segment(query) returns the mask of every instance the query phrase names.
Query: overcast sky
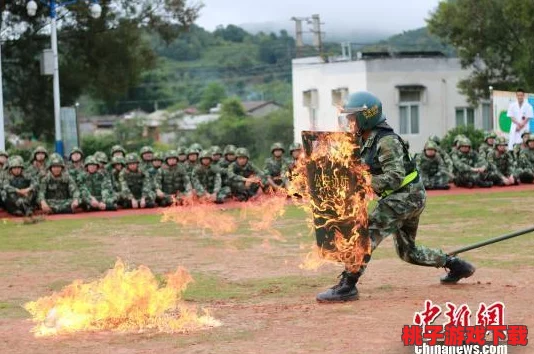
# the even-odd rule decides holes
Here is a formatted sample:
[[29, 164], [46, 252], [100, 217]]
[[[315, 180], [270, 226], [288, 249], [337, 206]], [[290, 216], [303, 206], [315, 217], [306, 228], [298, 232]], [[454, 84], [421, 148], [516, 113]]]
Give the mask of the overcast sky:
[[435, 9], [440, 0], [412, 0], [408, 1], [396, 0], [379, 0], [373, 1], [363, 0], [230, 0], [203, 0], [205, 6], [201, 11], [201, 15], [198, 21], [199, 25], [209, 30], [213, 30], [219, 24], [242, 24], [264, 22], [288, 22], [292, 16], [305, 17], [315, 14], [319, 14], [324, 25], [324, 31], [345, 29], [349, 31], [364, 28], [370, 29], [375, 27], [380, 32], [384, 31], [396, 33], [405, 30], [414, 29], [425, 25], [425, 19], [430, 11]]

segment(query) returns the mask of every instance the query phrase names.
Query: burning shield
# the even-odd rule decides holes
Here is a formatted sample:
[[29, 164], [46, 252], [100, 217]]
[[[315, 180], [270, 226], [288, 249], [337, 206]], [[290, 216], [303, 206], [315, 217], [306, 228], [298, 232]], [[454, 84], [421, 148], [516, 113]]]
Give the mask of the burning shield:
[[367, 206], [370, 187], [365, 178], [365, 167], [360, 164], [359, 150], [356, 144], [354, 134], [338, 132], [303, 131], [302, 136], [305, 155], [305, 160], [308, 190], [312, 208], [317, 244], [327, 258], [343, 262], [348, 265], [352, 264], [359, 267], [370, 252], [367, 224]]

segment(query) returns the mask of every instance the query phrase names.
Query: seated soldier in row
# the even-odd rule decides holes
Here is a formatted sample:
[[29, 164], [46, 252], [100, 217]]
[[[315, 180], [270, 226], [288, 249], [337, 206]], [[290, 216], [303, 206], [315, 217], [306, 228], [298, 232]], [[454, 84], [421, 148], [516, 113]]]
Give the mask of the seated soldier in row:
[[223, 187], [220, 173], [221, 169], [218, 165], [213, 164], [211, 151], [203, 151], [200, 155], [200, 164], [193, 169], [192, 176], [192, 185], [197, 197], [201, 199], [219, 204], [222, 204], [229, 195], [231, 190], [227, 186]]
[[121, 196], [122, 206], [126, 208], [131, 208], [135, 209], [140, 208], [153, 208], [155, 205], [155, 198], [154, 193], [151, 188], [152, 185], [148, 173], [139, 168], [140, 163], [139, 158], [136, 153], [128, 153], [125, 159], [126, 168], [121, 171], [119, 175], [119, 181], [121, 188]]
[[48, 171], [40, 181], [37, 201], [40, 206], [42, 211], [46, 213], [74, 213], [80, 202], [80, 193], [74, 180], [65, 169], [64, 159], [59, 155], [55, 153], [50, 157]]
[[192, 190], [191, 181], [185, 165], [184, 163], [180, 164], [178, 162], [178, 152], [175, 150], [171, 150], [165, 155], [165, 160], [167, 167], [159, 169], [154, 182], [158, 205], [163, 207], [172, 205], [174, 203], [182, 204], [184, 200], [192, 197]]
[[267, 183], [264, 187], [263, 191], [267, 193], [272, 192], [277, 190], [281, 187], [286, 189], [286, 180], [283, 178], [282, 171], [284, 169], [285, 161], [283, 157], [285, 150], [281, 143], [274, 143], [271, 147], [271, 156], [265, 160], [264, 174], [266, 178]]
[[17, 216], [31, 216], [36, 202], [37, 181], [24, 171], [25, 169], [24, 162], [21, 156], [16, 155], [9, 159], [7, 172], [8, 172], [3, 181], [3, 186], [0, 190], [2, 190], [4, 205], [8, 213]]
[[423, 153], [417, 155], [416, 161], [422, 181], [426, 190], [446, 190], [450, 189], [449, 183], [450, 175], [447, 166], [440, 153], [439, 155], [437, 144], [430, 139], [425, 145]]
[[82, 182], [80, 185], [82, 200], [82, 208], [86, 211], [106, 210], [111, 211], [117, 210], [117, 198], [113, 188], [110, 175], [103, 170], [99, 168], [99, 163], [91, 156], [85, 160], [85, 173], [79, 178]]
[[231, 189], [234, 196], [240, 201], [246, 201], [255, 196], [262, 185], [265, 177], [262, 171], [249, 161], [250, 154], [246, 148], [238, 148], [235, 153], [236, 157], [236, 161], [229, 165], [228, 170], [228, 175], [231, 185]]
[[502, 137], [494, 138], [494, 148], [486, 150], [486, 155], [488, 163], [491, 167], [489, 176], [489, 180], [493, 182], [494, 185], [501, 186], [507, 186], [517, 184], [519, 183], [519, 179], [515, 174], [515, 166], [514, 159], [511, 152], [508, 151], [508, 142], [506, 138]]
[[529, 134], [526, 139], [527, 149], [521, 150], [519, 155], [517, 167], [517, 171], [519, 179], [523, 183], [534, 183], [534, 134]]
[[455, 171], [455, 184], [461, 187], [472, 188], [475, 186], [486, 188], [492, 187], [493, 183], [489, 180], [488, 165], [485, 159], [479, 156], [476, 152], [472, 151], [472, 145], [470, 140], [464, 137], [459, 139], [457, 145], [457, 150], [452, 155]]

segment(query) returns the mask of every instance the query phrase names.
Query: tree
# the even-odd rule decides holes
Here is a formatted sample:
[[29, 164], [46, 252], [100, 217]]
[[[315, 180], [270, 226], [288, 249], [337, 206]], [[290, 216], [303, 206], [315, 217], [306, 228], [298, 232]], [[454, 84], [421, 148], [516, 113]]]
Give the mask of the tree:
[[463, 0], [441, 2], [428, 20], [429, 31], [456, 48], [463, 67], [474, 69], [469, 77], [458, 84], [462, 93], [466, 94], [472, 104], [476, 105], [479, 99], [489, 96], [489, 86], [505, 90], [515, 90], [519, 85], [528, 91], [534, 90], [534, 43], [531, 39], [534, 33], [534, 18], [525, 14], [534, 13], [534, 2], [518, 0], [483, 0], [477, 1]]
[[[184, 0], [101, 0], [102, 16], [98, 19], [91, 18], [87, 5], [83, 0], [58, 11], [61, 100], [63, 106], [72, 105], [81, 94], [88, 94], [112, 106], [117, 99], [124, 96], [130, 88], [140, 82], [143, 73], [154, 66], [155, 58], [151, 45], [145, 36], [146, 27], [157, 33], [166, 41], [170, 41], [186, 30], [198, 15], [199, 6], [188, 7]], [[43, 48], [49, 48], [49, 36], [41, 30], [48, 24], [48, 8], [40, 5], [36, 17], [31, 18], [26, 15], [26, 0], [15, 0], [0, 3], [0, 12], [4, 14], [1, 24], [9, 37], [4, 49], [5, 71], [6, 104], [18, 108], [23, 114], [23, 120], [18, 126], [38, 137], [42, 136], [50, 138], [53, 130], [53, 121], [52, 78], [40, 76], [39, 64], [36, 60]]]
[[249, 36], [248, 32], [237, 26], [231, 24], [226, 26], [226, 28], [222, 26], [218, 26], [214, 34], [215, 36], [220, 37], [226, 41], [242, 43], [246, 37]]
[[217, 82], [211, 82], [204, 90], [202, 95], [202, 99], [198, 107], [203, 111], [208, 112], [210, 108], [214, 107], [223, 100], [226, 96], [225, 88], [221, 84]]

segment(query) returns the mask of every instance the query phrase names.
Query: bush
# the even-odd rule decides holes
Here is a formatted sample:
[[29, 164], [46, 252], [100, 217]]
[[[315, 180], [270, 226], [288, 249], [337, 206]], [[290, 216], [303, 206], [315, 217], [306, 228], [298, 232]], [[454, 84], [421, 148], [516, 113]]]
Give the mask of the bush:
[[83, 151], [85, 156], [93, 155], [96, 151], [102, 151], [109, 155], [111, 149], [113, 145], [118, 144], [118, 142], [114, 135], [105, 135], [99, 136], [91, 135], [83, 136], [81, 140], [81, 147]]
[[441, 147], [449, 151], [452, 147], [454, 138], [461, 133], [471, 140], [473, 150], [478, 150], [478, 148], [484, 140], [484, 131], [477, 129], [470, 125], [468, 126], [462, 126], [454, 128], [448, 131], [446, 135], [442, 138], [441, 143]]
[[38, 146], [44, 146], [48, 151], [50, 155], [56, 150], [50, 145], [45, 143], [34, 141], [28, 145], [22, 146], [13, 146], [7, 149], [9, 156], [19, 155], [23, 158], [25, 162], [29, 162], [32, 157], [32, 153], [34, 149]]

